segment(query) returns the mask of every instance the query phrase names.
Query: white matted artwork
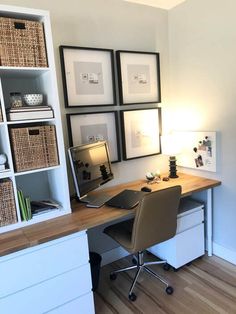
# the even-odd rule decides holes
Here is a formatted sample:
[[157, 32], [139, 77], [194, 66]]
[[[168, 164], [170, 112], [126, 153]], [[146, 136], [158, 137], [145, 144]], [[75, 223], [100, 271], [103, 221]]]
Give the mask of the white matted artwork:
[[121, 111], [121, 117], [123, 152], [124, 161], [125, 160], [143, 157], [152, 155], [159, 154], [161, 150], [160, 145], [161, 121], [161, 108], [157, 108], [149, 109], [150, 108], [138, 110], [136, 109], [133, 110]]
[[70, 141], [70, 145], [74, 146], [87, 143], [92, 143], [97, 141], [101, 141], [105, 140], [108, 144], [111, 162], [115, 162], [120, 161], [119, 139], [117, 135], [117, 112], [112, 111], [110, 112], [88, 113], [72, 114], [67, 114], [69, 133]]
[[60, 46], [60, 51], [62, 70], [62, 75], [65, 98], [65, 103], [66, 107], [75, 107], [107, 105], [115, 105], [114, 70], [113, 50], [106, 49], [66, 46]]
[[216, 172], [216, 132], [193, 131], [185, 132], [180, 131], [176, 131], [173, 135], [177, 136], [177, 140], [180, 146], [181, 153], [177, 156], [177, 164], [180, 166], [209, 171]]
[[136, 104], [160, 102], [161, 100], [160, 79], [160, 75], [159, 54], [150, 52], [126, 51], [117, 51], [116, 53], [118, 69], [118, 75], [120, 98], [121, 105], [126, 104]]

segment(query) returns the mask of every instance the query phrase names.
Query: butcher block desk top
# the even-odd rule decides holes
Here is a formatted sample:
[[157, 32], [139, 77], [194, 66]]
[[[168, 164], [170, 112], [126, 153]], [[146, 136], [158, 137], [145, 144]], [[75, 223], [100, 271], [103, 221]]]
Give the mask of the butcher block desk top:
[[[12, 231], [0, 234], [0, 256], [1, 256], [43, 243], [62, 237], [67, 235], [94, 227], [126, 217], [128, 218], [134, 216], [135, 209], [129, 210], [110, 207], [105, 205], [100, 208], [89, 208], [84, 205], [85, 204], [74, 201], [72, 203], [72, 213], [56, 218], [25, 227]], [[176, 185], [182, 185], [182, 197], [188, 196], [193, 193], [213, 188], [218, 186], [222, 183], [220, 181], [182, 173], [178, 173], [179, 178], [171, 179], [168, 181], [163, 181], [149, 185], [153, 192], [154, 191], [159, 190]], [[142, 187], [147, 185], [146, 180], [139, 180], [122, 184], [99, 191], [100, 194], [103, 191], [112, 196], [117, 194], [123, 190], [126, 189], [140, 190]]]

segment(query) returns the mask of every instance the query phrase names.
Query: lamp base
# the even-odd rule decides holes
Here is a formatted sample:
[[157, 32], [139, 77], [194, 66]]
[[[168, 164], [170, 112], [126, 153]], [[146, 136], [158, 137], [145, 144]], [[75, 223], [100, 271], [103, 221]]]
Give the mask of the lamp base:
[[174, 174], [170, 173], [169, 176], [169, 178], [178, 178], [179, 177], [175, 172]]
[[174, 156], [170, 156], [169, 159], [169, 178], [178, 178], [179, 176], [177, 175], [176, 162], [176, 157]]

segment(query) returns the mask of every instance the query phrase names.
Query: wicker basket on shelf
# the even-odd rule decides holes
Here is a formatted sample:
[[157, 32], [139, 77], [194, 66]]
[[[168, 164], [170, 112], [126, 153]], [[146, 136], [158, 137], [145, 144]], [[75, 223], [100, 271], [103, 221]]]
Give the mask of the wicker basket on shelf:
[[57, 148], [55, 125], [41, 125], [39, 126], [28, 127], [12, 128], [10, 130], [10, 135], [12, 147], [15, 170], [18, 172], [30, 170], [55, 166], [59, 164]]
[[44, 32], [43, 25], [41, 22], [3, 17], [0, 17], [0, 66], [27, 67], [47, 67], [47, 58], [46, 54]]
[[9, 179], [1, 179], [0, 182], [0, 227], [15, 223], [17, 222], [17, 219], [15, 202], [14, 198], [12, 181]]

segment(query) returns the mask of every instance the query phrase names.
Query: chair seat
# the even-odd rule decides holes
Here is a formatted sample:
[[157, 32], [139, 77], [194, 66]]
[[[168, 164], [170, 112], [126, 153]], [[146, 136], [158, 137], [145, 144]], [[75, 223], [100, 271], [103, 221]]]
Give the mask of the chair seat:
[[109, 226], [104, 229], [104, 233], [108, 235], [126, 249], [128, 252], [133, 253], [134, 253], [132, 249], [131, 243], [132, 231], [134, 220], [135, 219], [131, 219], [129, 220], [123, 221], [113, 225]]

